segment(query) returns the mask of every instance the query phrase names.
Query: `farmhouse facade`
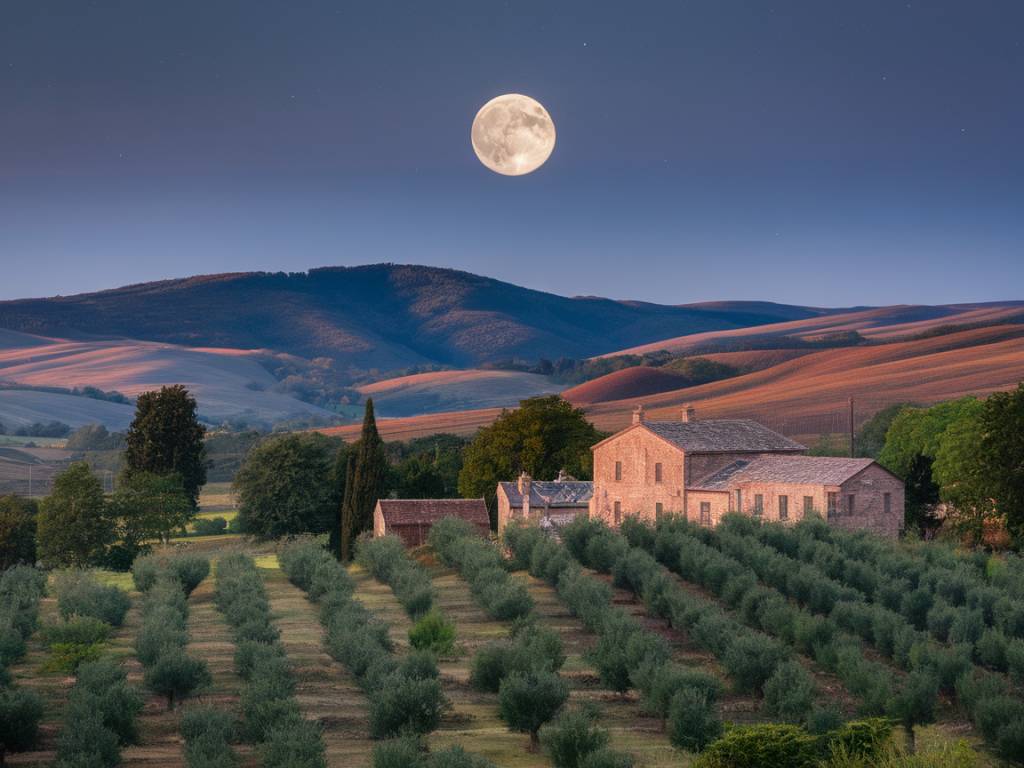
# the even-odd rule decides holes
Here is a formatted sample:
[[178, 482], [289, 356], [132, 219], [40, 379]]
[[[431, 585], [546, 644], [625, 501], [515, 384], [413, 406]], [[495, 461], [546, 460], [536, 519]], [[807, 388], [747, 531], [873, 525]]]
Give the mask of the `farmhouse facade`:
[[579, 513], [587, 514], [593, 491], [593, 482], [579, 481], [561, 472], [555, 481], [536, 481], [523, 472], [515, 482], [500, 482], [497, 489], [498, 535], [502, 534], [506, 525], [512, 520], [522, 520], [534, 522], [544, 527], [560, 527], [571, 522]]
[[376, 505], [373, 517], [373, 536], [378, 537], [390, 534], [397, 535], [408, 548], [425, 544], [431, 527], [436, 522], [446, 517], [457, 517], [473, 523], [485, 538], [490, 535], [490, 523], [485, 501], [481, 499], [379, 499]]
[[697, 420], [694, 408], [685, 408], [679, 421], [648, 421], [641, 407], [636, 408], [631, 426], [593, 446], [594, 483], [588, 514], [616, 528], [627, 515], [651, 521], [663, 515], [678, 515], [707, 526], [715, 526], [724, 514], [738, 512], [769, 521], [793, 522], [814, 513], [843, 529], [865, 529], [884, 536], [898, 536], [904, 520], [904, 483], [871, 459], [820, 457], [805, 456], [806, 447], [749, 419]]

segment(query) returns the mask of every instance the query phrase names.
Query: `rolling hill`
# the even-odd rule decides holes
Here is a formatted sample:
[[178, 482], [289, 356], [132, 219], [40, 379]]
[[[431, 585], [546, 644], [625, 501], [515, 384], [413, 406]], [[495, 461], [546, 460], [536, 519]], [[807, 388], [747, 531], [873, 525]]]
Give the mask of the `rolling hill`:
[[427, 267], [383, 264], [358, 267], [314, 269], [306, 273], [245, 273], [202, 276], [136, 285], [84, 295], [0, 302], [0, 329], [73, 340], [125, 338], [187, 346], [239, 349], [266, 349], [308, 358], [331, 357], [342, 367], [388, 371], [426, 364], [464, 367], [508, 358], [585, 357], [696, 332], [741, 328], [765, 323], [820, 317], [828, 310], [755, 302], [684, 306], [668, 306], [591, 297], [567, 298], [459, 271]]
[[[873, 413], [891, 403], [910, 402], [925, 404], [968, 395], [982, 395], [1012, 387], [1024, 379], [1024, 325], [1001, 324], [898, 342], [810, 351], [750, 373], [703, 385], [643, 394], [623, 390], [618, 384], [632, 368], [581, 385], [592, 392], [606, 387], [606, 400], [578, 403], [598, 427], [609, 432], [627, 425], [633, 406], [642, 402], [653, 419], [676, 419], [683, 404], [695, 404], [699, 417], [753, 417], [784, 433], [809, 439], [824, 433], [845, 431], [848, 398], [854, 397], [856, 422], [862, 423]], [[380, 420], [379, 426], [386, 439], [408, 439], [440, 431], [470, 434], [494, 420], [499, 408]], [[326, 431], [349, 438], [358, 435], [358, 427], [342, 427]]]

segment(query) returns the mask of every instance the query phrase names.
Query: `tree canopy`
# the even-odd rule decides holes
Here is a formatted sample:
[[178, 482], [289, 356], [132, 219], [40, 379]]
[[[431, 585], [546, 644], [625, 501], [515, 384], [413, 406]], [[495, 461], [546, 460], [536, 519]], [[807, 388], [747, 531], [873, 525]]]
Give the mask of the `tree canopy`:
[[337, 511], [339, 499], [338, 485], [335, 479], [336, 454], [342, 449], [339, 441], [318, 433], [297, 433], [268, 438], [254, 447], [247, 456], [234, 481], [234, 489], [238, 499], [240, 523], [244, 531], [263, 538], [272, 538], [303, 533], [320, 533], [332, 530]]
[[513, 479], [525, 471], [536, 479], [552, 480], [563, 470], [580, 479], [589, 479], [592, 474], [592, 458], [590, 448], [604, 436], [586, 418], [584, 412], [557, 395], [550, 395], [523, 400], [517, 410], [504, 410], [492, 425], [482, 428], [464, 452], [464, 464], [459, 476], [459, 493], [466, 498], [486, 498], [493, 528], [496, 524], [496, 485], [500, 481]]
[[143, 472], [160, 475], [173, 473], [178, 475], [193, 508], [197, 507], [200, 488], [206, 483], [207, 471], [204, 441], [205, 427], [198, 422], [196, 401], [183, 385], [174, 385], [141, 394], [137, 400], [135, 416], [126, 435], [125, 476]]
[[33, 500], [11, 495], [0, 496], [0, 570], [5, 570], [17, 564], [34, 564], [36, 559], [36, 520], [39, 506]]
[[167, 544], [171, 535], [182, 528], [194, 517], [195, 513], [179, 476], [175, 474], [158, 475], [146, 472], [139, 472], [123, 478], [109, 502], [111, 516], [115, 521], [119, 538], [126, 547], [136, 550], [147, 540], [156, 538]]
[[114, 524], [108, 516], [102, 486], [85, 462], [77, 462], [56, 477], [51, 494], [42, 500], [37, 521], [37, 541], [39, 558], [48, 565], [82, 567], [95, 563], [104, 555], [107, 545], [113, 541], [115, 536]]

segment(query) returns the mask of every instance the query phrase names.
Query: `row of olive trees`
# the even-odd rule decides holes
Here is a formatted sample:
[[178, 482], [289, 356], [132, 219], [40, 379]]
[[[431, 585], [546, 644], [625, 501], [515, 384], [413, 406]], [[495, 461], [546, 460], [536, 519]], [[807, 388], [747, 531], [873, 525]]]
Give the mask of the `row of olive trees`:
[[[727, 598], [740, 578], [749, 585], [740, 591], [738, 606], [758, 604], [757, 593], [765, 596], [764, 608], [757, 608], [761, 621], [779, 623], [789, 610], [776, 595], [793, 600], [821, 617], [817, 625], [829, 634], [827, 640], [812, 645], [814, 658], [828, 669], [833, 669], [852, 693], [861, 697], [869, 711], [889, 714], [903, 724], [912, 750], [915, 725], [932, 721], [940, 690], [955, 693], [969, 716], [996, 751], [1009, 757], [1017, 755], [1024, 732], [1024, 703], [1010, 695], [1005, 679], [972, 667], [969, 647], [940, 645], [889, 609], [865, 602], [857, 591], [835, 582], [814, 566], [797, 563], [763, 544], [754, 537], [737, 534], [750, 522], [731, 518], [713, 530], [672, 518], [651, 529], [632, 521], [623, 527], [630, 540], [653, 551], [667, 567]], [[839, 630], [851, 631], [911, 674], [896, 686], [891, 672], [864, 657], [863, 651]], [[994, 697], [991, 702], [981, 702], [975, 691], [981, 685]]]
[[647, 629], [620, 607], [613, 605], [611, 590], [606, 583], [585, 573], [571, 555], [571, 550], [534, 527], [510, 526], [506, 531], [506, 543], [512, 552], [514, 567], [527, 568], [531, 574], [553, 585], [562, 601], [597, 637], [597, 642], [588, 656], [606, 686], [621, 693], [636, 687], [643, 697], [645, 708], [662, 719], [669, 729], [671, 742], [677, 747], [696, 752], [719, 735], [722, 727], [717, 714], [717, 703], [722, 684], [713, 676], [699, 671], [683, 669], [671, 662], [671, 650], [663, 637]]
[[402, 735], [423, 735], [436, 729], [448, 704], [438, 679], [439, 674], [434, 656], [430, 651], [414, 651], [401, 658], [395, 656], [387, 625], [353, 597], [354, 586], [344, 567], [325, 550], [314, 542], [298, 542], [284, 549], [279, 556], [282, 568], [294, 584], [307, 593], [309, 599], [319, 604], [321, 621], [326, 630], [325, 645], [329, 654], [348, 668], [370, 699], [370, 735], [376, 739], [387, 739]]
[[511, 639], [483, 646], [472, 661], [471, 684], [479, 690], [497, 692], [501, 717], [511, 729], [529, 734], [531, 751], [537, 750], [540, 744], [539, 734], [542, 727], [560, 712], [568, 699], [568, 686], [558, 673], [565, 660], [560, 637], [538, 626], [534, 612], [534, 602], [522, 581], [512, 578], [507, 569], [508, 565], [497, 548], [480, 537], [478, 530], [465, 520], [448, 518], [433, 524], [428, 541], [444, 563], [457, 569], [466, 580], [477, 603], [494, 618], [516, 621]]
[[188, 642], [187, 620], [188, 614], [187, 597], [209, 573], [209, 562], [204, 558], [193, 556], [179, 556], [171, 561], [161, 561], [154, 556], [137, 559], [133, 567], [133, 576], [137, 588], [143, 592], [142, 621], [135, 643], [136, 654], [145, 669], [144, 682], [152, 692], [166, 697], [168, 709], [173, 709], [177, 701], [209, 686], [211, 678], [205, 662], [186, 653], [185, 648]]
[[[820, 520], [805, 520], [795, 526], [761, 525], [748, 520], [727, 520], [727, 525], [738, 535], [756, 537], [759, 542], [796, 561], [814, 567], [841, 586], [854, 590], [875, 607], [871, 614], [872, 631], [880, 622], [905, 627], [892, 616], [893, 612], [919, 631], [927, 631], [936, 641], [970, 648], [976, 662], [1000, 672], [1008, 672], [1017, 684], [1024, 684], [1024, 596], [988, 580], [978, 568], [941, 545], [928, 545], [914, 549], [869, 536], [839, 532]], [[733, 540], [740, 547], [746, 548], [743, 538]], [[861, 620], [861, 626], [869, 625], [866, 618]]]
[[[274, 625], [263, 579], [252, 558], [242, 554], [233, 554], [218, 560], [214, 600], [232, 628], [236, 648], [235, 657], [236, 672], [246, 682], [241, 695], [242, 735], [246, 740], [258, 744], [263, 766], [267, 768], [322, 768], [325, 764], [325, 748], [319, 726], [303, 718], [295, 697], [295, 676], [281, 643], [279, 629]], [[226, 750], [231, 733], [219, 720], [210, 726], [214, 732], [205, 734], [206, 739], [219, 739], [221, 749]]]
[[39, 725], [44, 709], [42, 700], [35, 692], [11, 685], [8, 667], [23, 657], [26, 651], [26, 641], [38, 625], [39, 602], [45, 593], [46, 577], [34, 569], [24, 566], [16, 566], [4, 571], [0, 579], [0, 766], [8, 753], [25, 751], [34, 748], [38, 739]]

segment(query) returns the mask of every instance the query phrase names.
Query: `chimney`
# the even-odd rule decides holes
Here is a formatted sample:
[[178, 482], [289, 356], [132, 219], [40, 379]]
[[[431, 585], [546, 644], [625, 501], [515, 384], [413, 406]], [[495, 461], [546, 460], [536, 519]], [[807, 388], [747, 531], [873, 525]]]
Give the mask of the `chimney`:
[[687, 404], [682, 408], [681, 418], [682, 422], [687, 423], [696, 421], [696, 410], [691, 404]]
[[644, 406], [641, 403], [634, 408], [632, 415], [632, 424], [638, 424], [643, 423], [645, 420]]
[[518, 479], [518, 490], [522, 497], [522, 515], [523, 519], [528, 519], [530, 512], [530, 500], [532, 479], [530, 475], [524, 471], [520, 475]]

